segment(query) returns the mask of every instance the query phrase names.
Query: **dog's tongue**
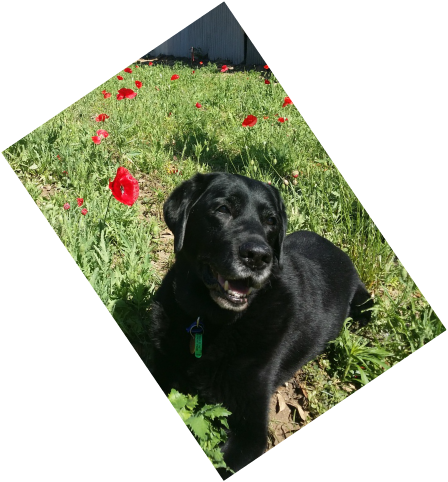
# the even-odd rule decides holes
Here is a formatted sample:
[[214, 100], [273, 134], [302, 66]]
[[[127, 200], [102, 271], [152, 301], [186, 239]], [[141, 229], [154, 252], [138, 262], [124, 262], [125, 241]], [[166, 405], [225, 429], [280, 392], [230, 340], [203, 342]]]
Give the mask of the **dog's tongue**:
[[[228, 284], [228, 290], [236, 292], [243, 294], [247, 294], [248, 293], [250, 288], [248, 285], [246, 280], [242, 279], [243, 280], [227, 280]], [[226, 281], [224, 277], [219, 274], [218, 275], [218, 281], [223, 288], [224, 288], [225, 283]]]

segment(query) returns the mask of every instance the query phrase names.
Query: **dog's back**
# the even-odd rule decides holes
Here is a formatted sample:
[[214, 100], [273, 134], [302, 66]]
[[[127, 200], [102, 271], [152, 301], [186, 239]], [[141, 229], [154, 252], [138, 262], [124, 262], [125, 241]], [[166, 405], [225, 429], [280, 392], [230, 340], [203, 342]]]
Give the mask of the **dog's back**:
[[[364, 326], [370, 321], [373, 301], [361, 280], [351, 260], [347, 254], [328, 240], [311, 231], [297, 231], [287, 236], [284, 243], [285, 255], [293, 265], [306, 259], [317, 268], [321, 267], [322, 279], [331, 289], [322, 289], [328, 295], [323, 304], [327, 305], [336, 303], [342, 306], [348, 299], [347, 311], [344, 319], [350, 317]], [[298, 265], [291, 275], [296, 278]]]

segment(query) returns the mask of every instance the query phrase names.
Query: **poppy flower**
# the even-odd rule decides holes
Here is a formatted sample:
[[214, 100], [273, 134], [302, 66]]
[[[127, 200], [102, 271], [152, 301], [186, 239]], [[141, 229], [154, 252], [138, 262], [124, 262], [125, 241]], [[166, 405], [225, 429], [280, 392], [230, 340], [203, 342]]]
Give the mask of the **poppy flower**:
[[268, 70], [269, 69], [268, 65], [264, 65], [264, 69]]
[[111, 97], [111, 93], [106, 92], [105, 94], [104, 92], [104, 99], [109, 98]]
[[129, 99], [133, 99], [138, 94], [131, 89], [123, 88], [119, 90], [118, 91], [117, 100], [121, 100], [125, 98]]
[[88, 210], [85, 208], [84, 207], [81, 211], [81, 214], [85, 216], [87, 214]]
[[117, 78], [119, 80], [123, 80], [123, 77], [118, 75]]
[[193, 70], [192, 73], [193, 75], [195, 72], [195, 70]]
[[267, 79], [265, 79], [264, 83], [265, 81], [265, 84], [270, 84], [270, 81]]
[[84, 199], [82, 198], [77, 198], [77, 203], [79, 207], [81, 207], [84, 201]]
[[280, 123], [284, 123], [285, 121], [286, 120], [282, 117], [280, 117], [277, 119]]
[[179, 75], [175, 74], [171, 77], [171, 81], [174, 80], [175, 80], [179, 79]]
[[252, 115], [248, 115], [244, 121], [243, 120], [242, 126], [246, 127], [250, 127], [254, 126], [257, 122], [257, 117]]
[[97, 135], [101, 137], [101, 136], [105, 138], [106, 138], [110, 135], [109, 134], [106, 130], [101, 129], [97, 131]]
[[139, 65], [136, 65], [135, 68], [139, 68]]
[[105, 94], [106, 92], [106, 90], [101, 91], [102, 94]]
[[201, 108], [202, 106], [198, 101], [195, 106], [198, 108]]
[[71, 208], [70, 207], [69, 203], [65, 203], [63, 207], [65, 209], [63, 210], [67, 210]]
[[203, 62], [201, 61], [198, 63], [201, 65], [203, 65]]
[[142, 82], [140, 81], [135, 81], [135, 83], [138, 89], [140, 89], [142, 86]]
[[68, 172], [67, 171], [63, 171], [62, 174], [64, 174], [68, 175]]
[[96, 117], [96, 122], [104, 122], [106, 118], [107, 120], [109, 117], [109, 116], [105, 114], [101, 114]]
[[289, 97], [287, 97], [289, 96], [285, 97], [284, 102], [282, 107], [285, 107], [287, 105], [293, 105], [293, 103]]
[[137, 199], [139, 195], [139, 188], [138, 181], [131, 175], [127, 169], [123, 167], [119, 167], [117, 170], [116, 176], [114, 180], [109, 182], [109, 187], [112, 191], [112, 195], [120, 202], [130, 206], [134, 204]]
[[228, 69], [227, 65], [223, 65], [221, 69], [221, 72], [226, 72]]
[[99, 145], [101, 142], [101, 137], [99, 136], [92, 136], [92, 139], [95, 144]]
[[268, 116], [264, 116], [263, 119], [268, 119], [269, 117]]
[[153, 62], [149, 62], [148, 66], [149, 64], [149, 66], [153, 65]]
[[125, 67], [124, 72], [131, 73], [132, 73], [132, 69], [128, 68], [126, 68]]
[[58, 154], [57, 157], [58, 159], [62, 159], [61, 158]]

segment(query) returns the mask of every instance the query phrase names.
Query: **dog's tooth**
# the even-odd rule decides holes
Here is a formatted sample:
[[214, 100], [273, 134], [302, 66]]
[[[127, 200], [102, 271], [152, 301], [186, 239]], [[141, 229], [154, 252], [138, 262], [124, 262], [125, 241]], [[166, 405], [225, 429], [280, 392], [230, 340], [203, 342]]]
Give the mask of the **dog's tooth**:
[[224, 290], [227, 291], [228, 291], [229, 285], [229, 283], [227, 279], [224, 284]]
[[250, 287], [247, 293], [247, 295], [250, 295], [252, 291], [252, 289], [254, 288]]

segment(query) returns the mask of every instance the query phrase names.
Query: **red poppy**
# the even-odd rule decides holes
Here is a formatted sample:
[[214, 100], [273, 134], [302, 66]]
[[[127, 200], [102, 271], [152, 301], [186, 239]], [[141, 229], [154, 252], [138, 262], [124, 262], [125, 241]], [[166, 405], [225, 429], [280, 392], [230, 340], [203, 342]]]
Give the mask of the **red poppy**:
[[227, 65], [223, 65], [221, 69], [221, 72], [226, 72], [228, 69]]
[[105, 94], [104, 92], [104, 99], [109, 98], [111, 97], [111, 93], [106, 92]]
[[198, 102], [197, 101], [196, 106], [197, 108], [201, 108], [203, 106]]
[[117, 78], [119, 80], [123, 80], [123, 77], [118, 75]]
[[101, 142], [101, 137], [99, 136], [92, 136], [92, 139], [95, 144], [99, 145]]
[[286, 122], [284, 121], [286, 120], [282, 117], [279, 117], [277, 120], [282, 123]]
[[270, 84], [270, 81], [267, 79], [265, 79], [264, 83], [265, 81], [265, 84]]
[[138, 94], [131, 89], [123, 88], [119, 90], [118, 91], [117, 100], [121, 100], [125, 98], [129, 99], [133, 99]]
[[269, 117], [268, 116], [264, 116], [263, 119], [268, 119]]
[[138, 89], [140, 89], [142, 86], [142, 82], [140, 81], [135, 81], [135, 83]]
[[81, 210], [81, 214], [83, 215], [86, 215], [88, 211], [86, 208], [84, 208]]
[[127, 169], [123, 167], [119, 167], [117, 171], [115, 179], [113, 181], [109, 180], [109, 187], [112, 191], [112, 195], [120, 202], [130, 206], [134, 204], [137, 199], [139, 195], [139, 188], [138, 181], [131, 175]]
[[101, 136], [105, 138], [106, 138], [110, 135], [109, 134], [106, 130], [101, 129], [97, 131], [97, 135], [101, 137]]
[[248, 115], [244, 121], [243, 120], [242, 126], [246, 127], [250, 127], [254, 126], [257, 122], [257, 117], [252, 115]]
[[282, 107], [285, 107], [287, 105], [293, 105], [293, 103], [289, 97], [287, 97], [289, 96], [285, 97], [284, 102]]
[[63, 171], [62, 173], [68, 175], [67, 171]]
[[195, 72], [195, 70], [193, 70], [192, 73], [193, 75]]
[[96, 117], [96, 122], [102, 122], [100, 121], [104, 122], [106, 118], [107, 120], [109, 117], [109, 116], [105, 114], [101, 114]]
[[149, 64], [149, 66], [153, 65], [153, 62], [149, 62], [148, 66]]
[[201, 65], [203, 65], [203, 62], [201, 61], [198, 63]]
[[63, 210], [67, 210], [71, 208], [70, 207], [69, 203], [65, 203], [63, 207], [65, 209]]
[[135, 68], [139, 68], [139, 65], [136, 65]]
[[102, 94], [105, 94], [106, 92], [106, 90], [101, 91]]
[[56, 156], [58, 157], [56, 158], [61, 159], [59, 155]]
[[126, 68], [125, 67], [124, 72], [131, 73], [132, 73], [132, 69], [128, 68]]
[[268, 70], [269, 69], [268, 65], [264, 65], [264, 69]]
[[77, 203], [79, 207], [81, 207], [84, 201], [84, 199], [82, 198], [77, 198]]
[[179, 75], [175, 74], [171, 77], [171, 80], [175, 80], [179, 79]]

